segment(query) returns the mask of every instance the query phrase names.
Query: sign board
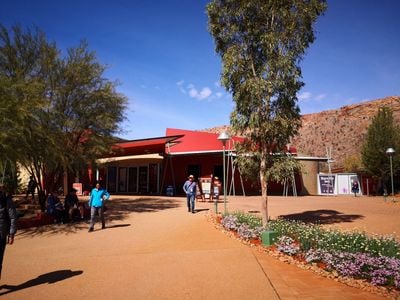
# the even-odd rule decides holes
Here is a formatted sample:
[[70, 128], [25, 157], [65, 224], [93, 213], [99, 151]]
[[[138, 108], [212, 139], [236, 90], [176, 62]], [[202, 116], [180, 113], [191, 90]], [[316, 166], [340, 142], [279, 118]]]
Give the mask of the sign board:
[[199, 185], [201, 193], [201, 197], [203, 201], [208, 200], [212, 200], [212, 175], [208, 176], [202, 177], [199, 178]]
[[72, 187], [77, 190], [76, 194], [80, 196], [83, 195], [83, 187], [82, 183], [74, 183], [73, 182]]
[[318, 186], [319, 194], [324, 195], [331, 195], [336, 194], [336, 175], [332, 174], [318, 174]]
[[[211, 182], [203, 182], [202, 185], [202, 190], [203, 194], [207, 194], [206, 195], [211, 193]], [[207, 199], [207, 196], [206, 197]]]

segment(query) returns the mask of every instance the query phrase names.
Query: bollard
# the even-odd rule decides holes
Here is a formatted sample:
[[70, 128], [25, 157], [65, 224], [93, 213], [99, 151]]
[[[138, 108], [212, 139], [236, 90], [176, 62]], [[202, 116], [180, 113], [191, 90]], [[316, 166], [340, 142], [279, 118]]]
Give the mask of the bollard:
[[279, 234], [275, 231], [263, 231], [261, 235], [262, 240], [262, 244], [268, 246], [270, 246], [274, 244], [277, 239], [278, 235]]

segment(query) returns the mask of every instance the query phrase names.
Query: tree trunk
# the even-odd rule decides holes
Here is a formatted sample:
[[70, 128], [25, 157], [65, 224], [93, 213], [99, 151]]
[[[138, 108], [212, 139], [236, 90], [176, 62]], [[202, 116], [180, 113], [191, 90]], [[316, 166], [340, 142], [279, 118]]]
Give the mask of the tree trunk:
[[268, 180], [265, 175], [266, 173], [266, 160], [263, 155], [261, 155], [260, 170], [260, 182], [262, 194], [261, 197], [261, 212], [263, 224], [265, 227], [268, 223], [268, 193], [267, 195]]

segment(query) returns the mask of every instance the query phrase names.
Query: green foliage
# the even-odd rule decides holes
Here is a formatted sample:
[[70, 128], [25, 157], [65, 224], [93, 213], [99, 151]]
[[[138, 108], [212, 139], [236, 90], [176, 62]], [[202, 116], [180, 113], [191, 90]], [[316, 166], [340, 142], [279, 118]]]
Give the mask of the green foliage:
[[5, 189], [7, 193], [14, 194], [14, 192], [18, 190], [19, 183], [18, 172], [17, 166], [15, 162], [4, 160], [5, 161], [0, 161], [0, 184], [5, 186]]
[[290, 221], [282, 219], [271, 220], [268, 225], [271, 230], [277, 231], [279, 236], [288, 236], [298, 241], [299, 241], [302, 250], [316, 249], [331, 250], [353, 253], [368, 253], [375, 256], [382, 256], [400, 258], [400, 245], [393, 237], [369, 236], [362, 232], [343, 232], [333, 229], [323, 229], [320, 225], [303, 223], [298, 221]]
[[[115, 133], [119, 132], [119, 125], [123, 118], [126, 100], [124, 96], [116, 92], [116, 84], [103, 77], [105, 68], [97, 59], [95, 53], [89, 51], [87, 43], [83, 42], [76, 47], [69, 49], [64, 57], [55, 43], [48, 42], [44, 33], [37, 29], [24, 31], [20, 26], [14, 26], [9, 30], [0, 24], [0, 158], [22, 163], [36, 179], [41, 190], [42, 178], [45, 172], [52, 175], [46, 177], [55, 181], [67, 170], [76, 172], [85, 167], [87, 163], [93, 162], [102, 154], [109, 151]], [[47, 186], [51, 189], [52, 182], [47, 182]]]
[[344, 161], [344, 171], [347, 172], [356, 172], [360, 170], [362, 164], [360, 155], [352, 155], [347, 157], [346, 157]]
[[[308, 224], [298, 221], [292, 221], [279, 218], [274, 220], [270, 220], [268, 224], [268, 230], [276, 231], [279, 237], [287, 236], [293, 239], [299, 243], [302, 251], [306, 251], [312, 249], [335, 251], [351, 253], [367, 253], [376, 256], [382, 256], [400, 258], [400, 245], [393, 236], [370, 236], [363, 232], [343, 232], [336, 229], [324, 229], [321, 225], [315, 224]], [[249, 225], [250, 228], [257, 228], [261, 226], [261, 218], [257, 216], [238, 211], [226, 215], [223, 217], [234, 216], [235, 224], [231, 224], [231, 228], [238, 228], [244, 224]]]
[[[233, 131], [246, 137], [247, 141], [237, 149], [243, 165], [247, 165], [253, 168], [255, 161], [259, 163], [259, 172], [263, 196], [267, 197], [267, 183], [271, 176], [279, 177], [276, 172], [284, 170], [283, 163], [273, 171], [268, 170], [277, 162], [273, 153], [286, 151], [286, 146], [301, 126], [300, 113], [297, 101], [297, 93], [303, 85], [301, 78], [300, 62], [307, 48], [314, 40], [313, 24], [326, 8], [326, 0], [296, 0], [290, 1], [258, 0], [214, 0], [208, 4], [207, 9], [209, 20], [209, 29], [215, 41], [217, 53], [221, 56], [223, 65], [221, 81], [226, 90], [232, 93], [235, 104], [235, 108], [231, 115], [231, 123]], [[263, 211], [263, 216], [265, 223], [267, 219], [267, 212]], [[247, 155], [250, 153], [258, 153], [255, 155]], [[242, 162], [248, 158], [248, 163]]]
[[250, 214], [245, 213], [242, 211], [236, 211], [228, 214], [231, 215], [236, 216], [238, 225], [244, 224], [249, 225], [250, 228], [256, 228], [262, 226], [262, 221], [260, 217]]
[[362, 163], [366, 171], [371, 175], [380, 178], [384, 181], [388, 180], [390, 173], [390, 161], [386, 151], [390, 147], [395, 149], [396, 153], [393, 157], [393, 167], [394, 173], [398, 172], [400, 168], [400, 127], [394, 122], [392, 110], [386, 106], [378, 110], [377, 115], [373, 118], [366, 135], [365, 141], [363, 144], [361, 153]]

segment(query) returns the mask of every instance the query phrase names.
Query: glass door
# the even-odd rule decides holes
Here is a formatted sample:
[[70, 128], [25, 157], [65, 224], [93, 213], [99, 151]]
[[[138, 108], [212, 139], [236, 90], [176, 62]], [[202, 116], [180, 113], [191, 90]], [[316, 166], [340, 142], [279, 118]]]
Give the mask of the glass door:
[[148, 191], [148, 167], [146, 166], [140, 166], [139, 169], [139, 193], [147, 193]]
[[121, 193], [127, 192], [127, 168], [125, 167], [120, 167], [119, 169], [118, 186], [118, 192], [123, 192]]
[[107, 174], [107, 190], [111, 193], [115, 193], [116, 191], [117, 173], [117, 168], [115, 167], [108, 167]]
[[133, 193], [137, 193], [138, 191], [138, 168], [136, 167], [131, 167], [129, 168], [128, 183], [128, 192]]

